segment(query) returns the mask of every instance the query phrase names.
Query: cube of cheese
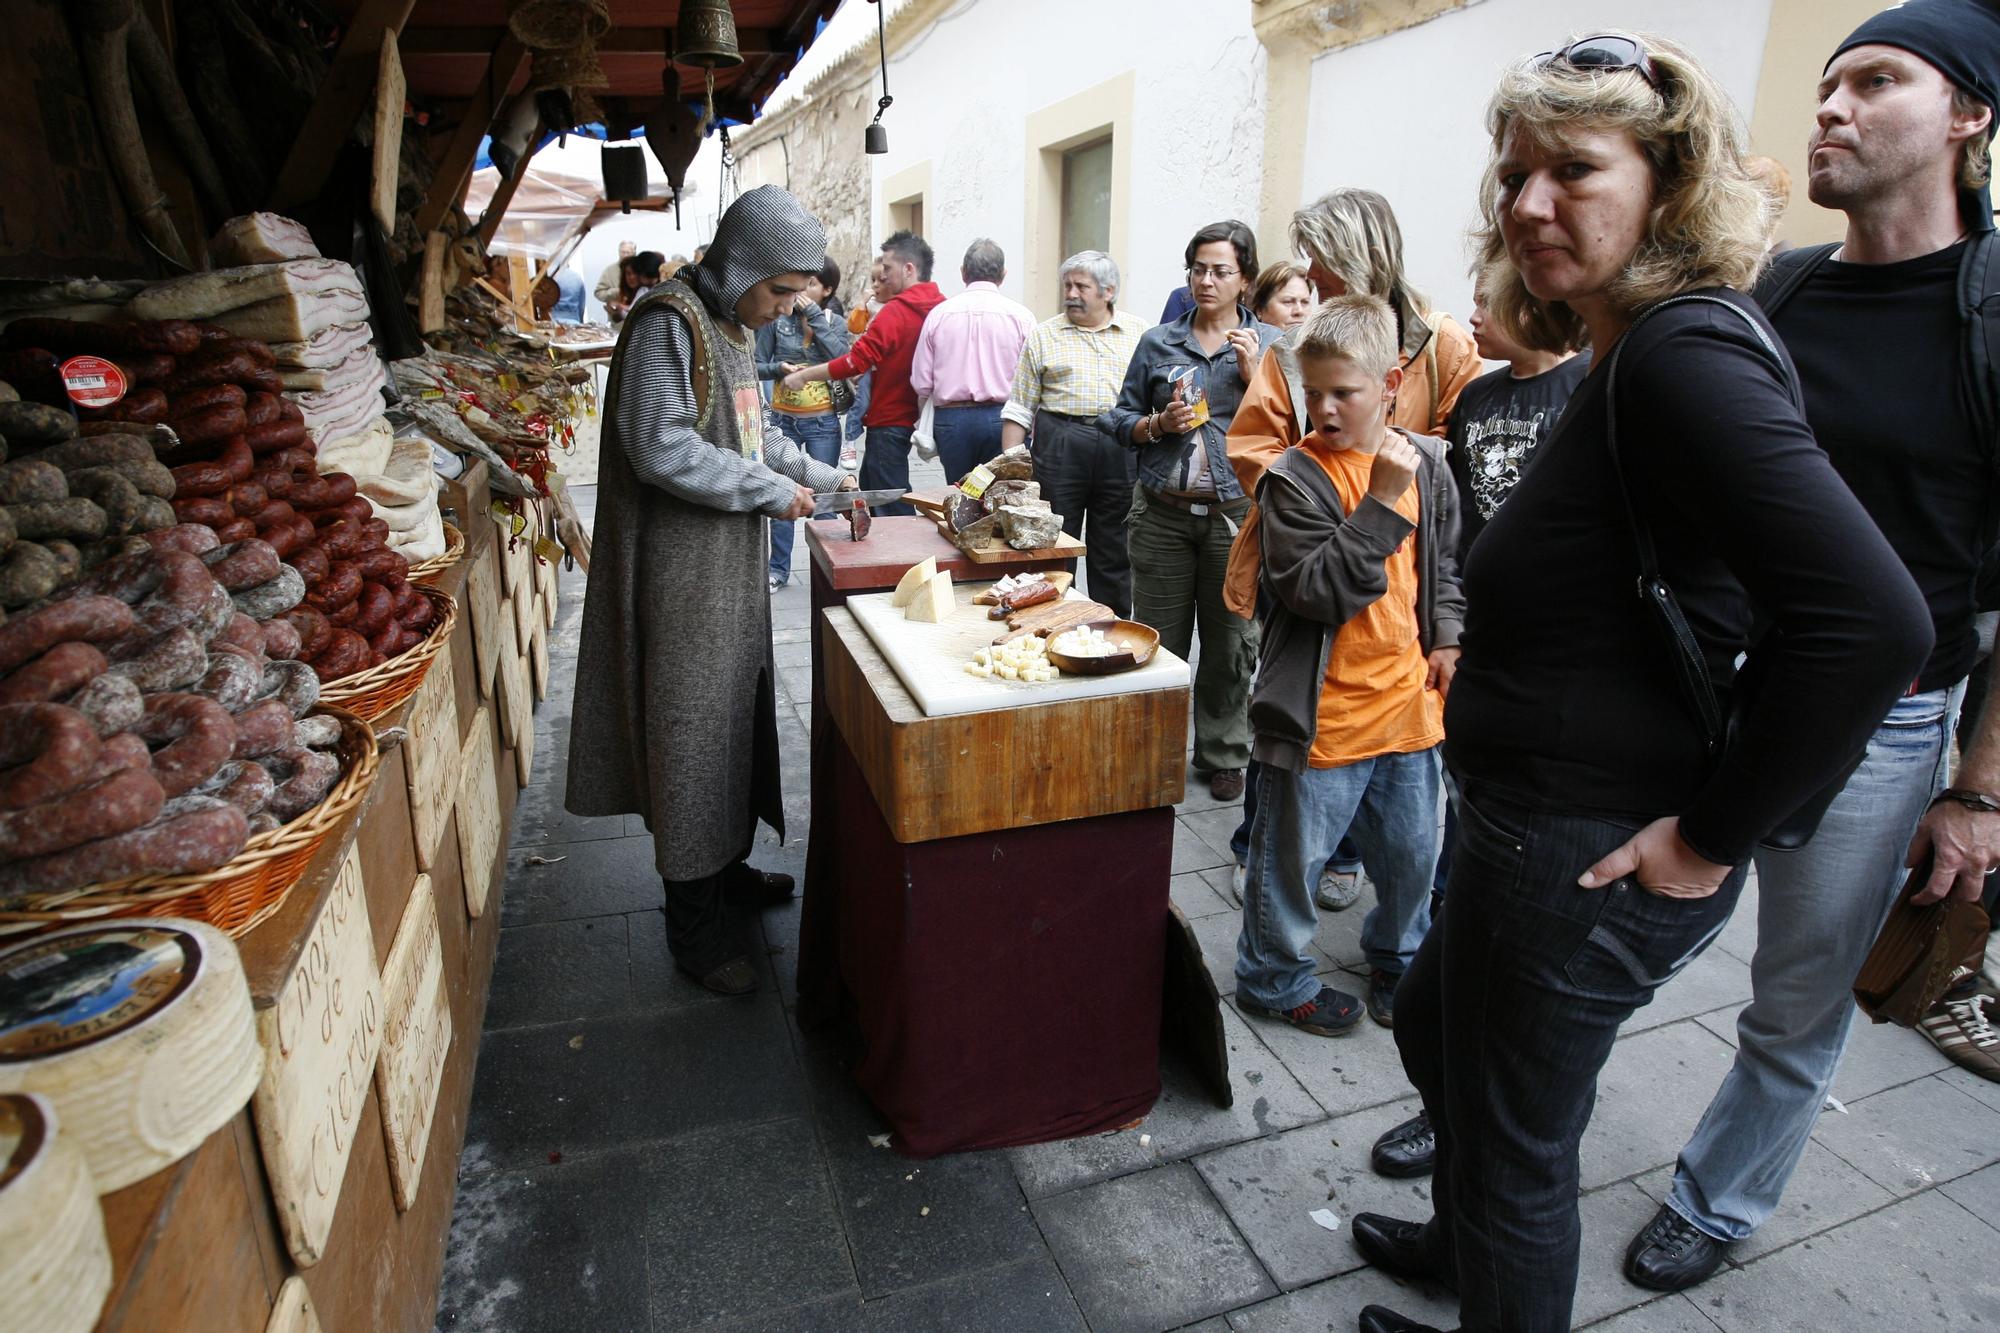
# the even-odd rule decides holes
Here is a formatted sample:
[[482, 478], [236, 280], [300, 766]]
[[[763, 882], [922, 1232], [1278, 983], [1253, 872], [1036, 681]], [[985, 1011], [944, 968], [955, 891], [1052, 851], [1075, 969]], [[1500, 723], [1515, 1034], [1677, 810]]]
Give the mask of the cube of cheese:
[[950, 572], [938, 572], [920, 586], [905, 609], [906, 619], [929, 623], [939, 623], [949, 617], [957, 606]]
[[899, 581], [892, 595], [892, 607], [907, 608], [920, 587], [938, 574], [935, 557], [925, 557], [922, 561], [908, 569]]

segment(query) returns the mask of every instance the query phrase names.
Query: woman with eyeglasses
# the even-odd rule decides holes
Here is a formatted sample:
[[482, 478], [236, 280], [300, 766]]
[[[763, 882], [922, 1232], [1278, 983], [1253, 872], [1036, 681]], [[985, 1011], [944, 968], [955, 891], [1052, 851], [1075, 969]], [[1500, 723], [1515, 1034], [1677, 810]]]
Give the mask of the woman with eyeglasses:
[[1119, 400], [1102, 418], [1099, 426], [1138, 454], [1138, 473], [1128, 527], [1135, 618], [1158, 629], [1163, 647], [1185, 658], [1198, 627], [1202, 646], [1194, 683], [1194, 767], [1220, 801], [1241, 798], [1251, 741], [1247, 712], [1248, 685], [1255, 668], [1256, 627], [1224, 608], [1221, 589], [1231, 546], [1251, 503], [1228, 464], [1226, 438], [1239, 401], [1278, 330], [1256, 319], [1243, 303], [1257, 269], [1255, 237], [1245, 223], [1233, 219], [1203, 227], [1189, 242], [1184, 253], [1194, 310], [1143, 335], [1129, 363]]
[[[1399, 987], [1395, 1040], [1437, 1130], [1434, 1218], [1422, 1224], [1363, 1212], [1352, 1220], [1356, 1248], [1378, 1268], [1456, 1287], [1465, 1330], [1568, 1330], [1578, 1262], [1578, 1147], [1620, 1025], [1717, 936], [1734, 907], [1751, 849], [1841, 772], [1927, 656], [1933, 634], [1923, 601], [1901, 563], [1819, 450], [1800, 412], [1796, 371], [1747, 291], [1764, 259], [1766, 196], [1743, 168], [1740, 128], [1724, 90], [1680, 48], [1661, 38], [1603, 33], [1508, 69], [1488, 109], [1493, 152], [1481, 196], [1481, 285], [1494, 318], [1549, 351], [1589, 340], [1596, 361], [1557, 429], [1468, 554], [1463, 655], [1446, 704], [1446, 747], [1463, 798], [1446, 906]], [[1703, 671], [1727, 693], [1737, 655], [1751, 644], [1752, 611], [1768, 632], [1749, 651], [1762, 678], [1732, 742], [1714, 748], [1691, 685]], [[1647, 548], [1699, 653], [1670, 643], [1661, 603], [1637, 595]], [[1358, 1320], [1365, 1333], [1426, 1327], [1373, 1305]]]

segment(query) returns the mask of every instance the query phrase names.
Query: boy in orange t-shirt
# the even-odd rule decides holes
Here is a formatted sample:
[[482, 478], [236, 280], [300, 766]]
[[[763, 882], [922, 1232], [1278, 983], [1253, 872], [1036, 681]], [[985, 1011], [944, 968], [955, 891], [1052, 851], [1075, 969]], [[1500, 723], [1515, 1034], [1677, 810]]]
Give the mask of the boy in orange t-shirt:
[[1328, 1037], [1352, 1032], [1363, 1010], [1359, 999], [1318, 982], [1308, 949], [1316, 924], [1312, 885], [1344, 832], [1351, 833], [1379, 898], [1363, 925], [1362, 942], [1371, 970], [1366, 1010], [1380, 1025], [1393, 1026], [1394, 989], [1429, 926], [1431, 880], [1438, 852], [1443, 700], [1457, 661], [1464, 606], [1457, 573], [1458, 501], [1440, 441], [1387, 426], [1400, 381], [1393, 313], [1379, 298], [1347, 295], [1324, 303], [1299, 332], [1297, 353], [1311, 433], [1273, 462], [1257, 488], [1263, 529], [1262, 586], [1270, 602], [1250, 713], [1261, 777], [1250, 849], [1236, 977], [1238, 1008]]

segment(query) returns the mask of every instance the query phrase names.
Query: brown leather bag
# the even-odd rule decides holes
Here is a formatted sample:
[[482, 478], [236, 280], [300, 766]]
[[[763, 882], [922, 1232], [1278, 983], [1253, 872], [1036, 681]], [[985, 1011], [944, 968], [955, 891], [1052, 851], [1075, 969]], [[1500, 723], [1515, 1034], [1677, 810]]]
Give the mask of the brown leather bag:
[[1928, 857], [1911, 874], [1852, 986], [1857, 1003], [1876, 1023], [1890, 1022], [1907, 1027], [1914, 1027], [1957, 979], [1960, 966], [1982, 948], [1990, 925], [1986, 913], [1976, 904], [1952, 897], [1927, 905], [1917, 906], [1910, 901], [1930, 877], [1931, 863]]

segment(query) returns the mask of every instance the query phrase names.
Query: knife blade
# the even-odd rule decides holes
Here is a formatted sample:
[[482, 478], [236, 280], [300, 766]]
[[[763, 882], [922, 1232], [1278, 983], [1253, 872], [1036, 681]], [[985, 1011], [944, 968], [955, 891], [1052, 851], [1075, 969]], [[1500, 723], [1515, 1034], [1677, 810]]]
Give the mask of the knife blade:
[[814, 515], [839, 514], [847, 513], [858, 504], [865, 504], [871, 508], [898, 500], [909, 492], [906, 488], [898, 489], [887, 488], [870, 490], [847, 490], [814, 494]]

